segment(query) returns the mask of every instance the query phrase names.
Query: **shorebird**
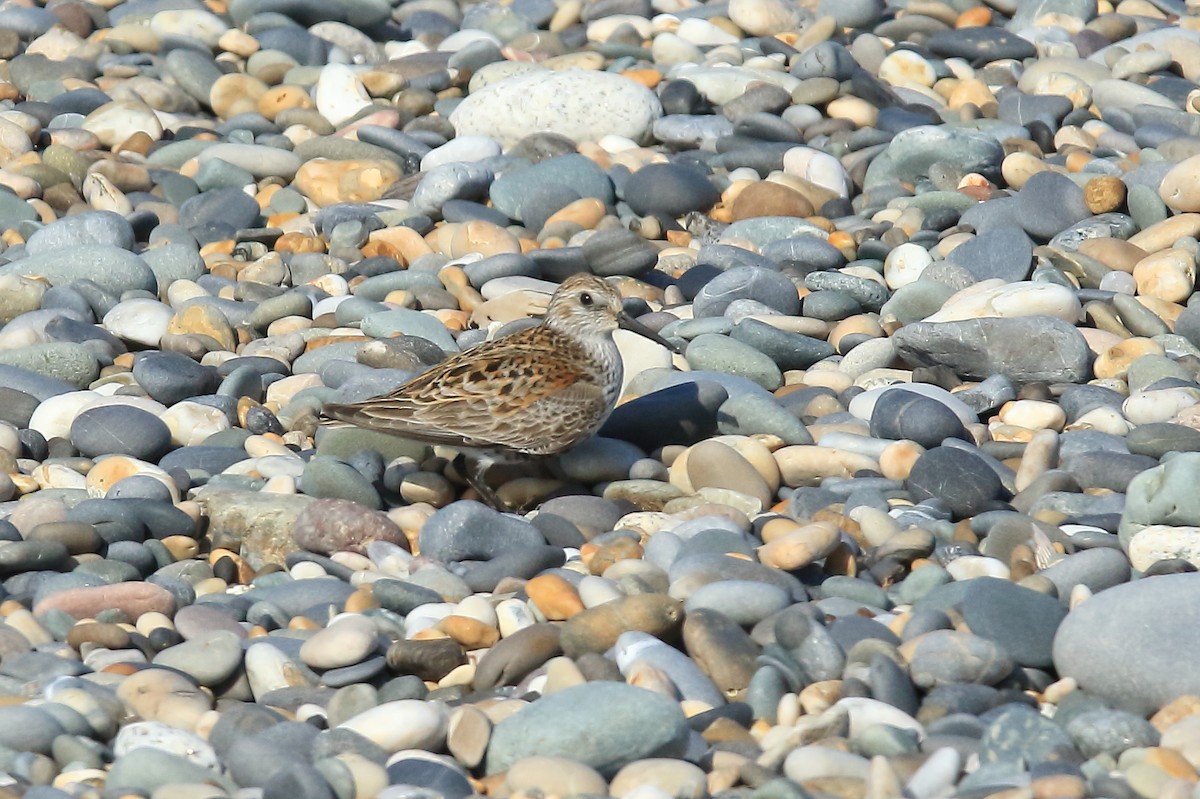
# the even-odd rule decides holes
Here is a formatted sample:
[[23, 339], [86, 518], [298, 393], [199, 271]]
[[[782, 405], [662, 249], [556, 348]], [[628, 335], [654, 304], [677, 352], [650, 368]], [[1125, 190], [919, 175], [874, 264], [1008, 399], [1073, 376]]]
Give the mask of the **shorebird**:
[[498, 509], [506, 508], [482, 478], [488, 467], [497, 460], [560, 454], [593, 435], [612, 412], [622, 386], [623, 364], [612, 334], [619, 327], [631, 330], [676, 352], [678, 348], [624, 312], [618, 291], [605, 280], [586, 273], [570, 277], [555, 290], [541, 323], [496, 340], [487, 341], [450, 357], [387, 394], [350, 404], [325, 404], [324, 416], [360, 427], [433, 444], [448, 445], [462, 452], [467, 480], [487, 503]]

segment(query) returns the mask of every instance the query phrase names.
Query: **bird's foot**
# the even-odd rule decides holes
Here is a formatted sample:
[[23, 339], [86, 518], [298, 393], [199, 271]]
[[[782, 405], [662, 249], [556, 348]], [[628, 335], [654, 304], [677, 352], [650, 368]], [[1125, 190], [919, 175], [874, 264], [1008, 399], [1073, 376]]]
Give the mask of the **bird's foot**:
[[463, 453], [458, 453], [453, 462], [455, 469], [461, 473], [483, 502], [496, 511], [503, 513], [513, 512], [512, 508], [507, 505], [486, 482], [485, 476], [490, 464], [487, 459], [471, 457]]

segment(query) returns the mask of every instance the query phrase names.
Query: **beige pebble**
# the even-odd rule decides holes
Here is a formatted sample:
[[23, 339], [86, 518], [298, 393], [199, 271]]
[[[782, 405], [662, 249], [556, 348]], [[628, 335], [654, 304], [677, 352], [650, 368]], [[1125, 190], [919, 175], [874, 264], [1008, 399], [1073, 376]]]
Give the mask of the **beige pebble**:
[[1128, 553], [1132, 567], [1143, 572], [1158, 561], [1179, 558], [1200, 567], [1200, 527], [1192, 526], [1175, 526], [1158, 524], [1145, 527], [1133, 535], [1128, 544]]
[[[707, 487], [727, 488], [756, 498], [764, 505], [770, 504], [773, 493], [762, 476], [750, 463], [735, 450], [723, 443], [709, 440], [695, 445], [672, 465], [672, 481], [682, 489], [695, 491]], [[685, 468], [687, 478], [685, 487], [674, 476], [682, 474]]]
[[1133, 274], [1139, 295], [1147, 295], [1170, 302], [1185, 302], [1194, 290], [1196, 271], [1195, 256], [1183, 249], [1170, 249], [1151, 254], [1138, 262], [1133, 269]]
[[608, 791], [610, 796], [622, 799], [628, 795], [636, 795], [646, 789], [656, 789], [660, 794], [678, 799], [702, 799], [708, 795], [707, 777], [704, 770], [684, 760], [664, 758], [650, 758], [632, 762], [621, 768], [613, 778]]
[[1005, 157], [1001, 165], [1001, 174], [1008, 185], [1015, 189], [1019, 189], [1035, 174], [1052, 168], [1040, 159], [1028, 153], [1018, 151], [1011, 153]]
[[879, 465], [874, 459], [858, 454], [846, 451], [810, 445], [798, 445], [781, 448], [773, 454], [779, 466], [783, 484], [791, 487], [814, 486], [827, 477], [851, 477], [856, 472], [863, 470], [879, 470]]
[[1161, 345], [1152, 339], [1138, 337], [1124, 340], [1100, 353], [1093, 364], [1093, 372], [1096, 377], [1102, 379], [1118, 378], [1123, 379], [1127, 376], [1130, 365], [1138, 358], [1144, 355], [1162, 355], [1166, 352]]
[[879, 110], [865, 100], [849, 95], [845, 95], [832, 100], [826, 107], [826, 114], [831, 119], [847, 119], [859, 127], [873, 127], [878, 117]]
[[879, 465], [882, 474], [889, 479], [907, 479], [915, 462], [926, 451], [923, 447], [915, 442], [907, 440], [900, 440], [888, 445], [879, 456]]
[[895, 49], [885, 58], [878, 69], [878, 78], [894, 86], [911, 86], [932, 87], [936, 79], [936, 73], [928, 61], [919, 54], [910, 50]]
[[399, 167], [391, 162], [380, 159], [360, 159], [334, 160], [323, 158], [315, 158], [304, 163], [295, 174], [294, 187], [320, 207], [342, 202], [370, 202], [379, 199], [383, 194], [401, 175]]
[[267, 84], [249, 75], [238, 73], [231, 73], [220, 76], [210, 87], [209, 104], [220, 118], [227, 119], [238, 114], [258, 111], [258, 102], [268, 90]]
[[1047, 401], [1029, 400], [1017, 400], [1006, 403], [1000, 410], [998, 416], [1003, 423], [1036, 430], [1049, 429], [1061, 431], [1066, 422], [1066, 414], [1057, 403]]
[[1096, 259], [1111, 269], [1123, 272], [1132, 273], [1134, 265], [1148, 254], [1142, 249], [1123, 240], [1109, 237], [1103, 237], [1087, 240], [1079, 244], [1078, 251], [1082, 254]]
[[511, 795], [528, 795], [567, 796], [588, 794], [608, 795], [608, 784], [600, 774], [590, 767], [573, 759], [543, 756], [524, 757], [510, 766], [504, 777], [504, 783]]
[[1162, 179], [1159, 188], [1159, 195], [1166, 205], [1177, 212], [1193, 212], [1200, 211], [1200, 155], [1195, 155], [1180, 162], [1171, 168]]
[[1200, 235], [1200, 213], [1180, 213], [1154, 224], [1130, 237], [1128, 243], [1148, 253], [1156, 252], [1170, 247], [1180, 238]]
[[1015, 486], [1018, 491], [1024, 490], [1038, 477], [1057, 463], [1058, 453], [1058, 435], [1056, 431], [1048, 429], [1043, 429], [1035, 433], [1026, 446], [1022, 454], [1020, 463], [1015, 478]]
[[162, 668], [145, 668], [126, 677], [116, 688], [116, 695], [126, 706], [130, 712], [145, 721], [156, 721], [185, 730], [194, 730], [198, 722], [212, 707], [212, 698], [206, 693], [198, 689], [191, 679], [173, 670]]
[[759, 561], [765, 565], [787, 571], [802, 568], [829, 555], [840, 541], [840, 535], [836, 526], [827, 522], [814, 522], [768, 542], [758, 549]]

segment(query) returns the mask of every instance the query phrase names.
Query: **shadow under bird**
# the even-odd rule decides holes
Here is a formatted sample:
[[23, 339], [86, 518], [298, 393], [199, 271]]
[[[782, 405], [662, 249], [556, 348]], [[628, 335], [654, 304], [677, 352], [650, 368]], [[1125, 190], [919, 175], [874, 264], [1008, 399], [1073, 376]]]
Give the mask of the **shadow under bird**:
[[676, 347], [628, 315], [614, 286], [590, 274], [577, 274], [564, 281], [552, 295], [542, 323], [455, 354], [390, 393], [355, 403], [324, 405], [323, 414], [331, 419], [405, 438], [458, 448], [466, 460], [466, 478], [487, 503], [498, 509], [506, 509], [482, 478], [490, 462], [516, 456], [551, 456], [569, 449], [593, 435], [612, 412], [622, 386], [622, 361], [612, 334], [620, 326], [678, 352]]

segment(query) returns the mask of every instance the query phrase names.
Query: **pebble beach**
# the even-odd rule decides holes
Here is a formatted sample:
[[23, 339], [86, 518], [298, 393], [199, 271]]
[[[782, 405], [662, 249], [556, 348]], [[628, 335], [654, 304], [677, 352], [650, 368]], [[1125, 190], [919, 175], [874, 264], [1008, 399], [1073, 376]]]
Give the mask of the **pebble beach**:
[[[399, 0], [7, 0], [0, 5], [0, 799], [539, 799], [612, 796], [621, 799], [1192, 799], [1200, 790], [1200, 376], [1200, 12], [1180, 0]], [[493, 468], [489, 480], [511, 514], [485, 506], [453, 466], [454, 451], [319, 419], [322, 406], [380, 396], [456, 352], [534, 324], [558, 283], [582, 271], [610, 279], [629, 313], [680, 350], [618, 332], [625, 374], [619, 404], [598, 435], [559, 457]]]

